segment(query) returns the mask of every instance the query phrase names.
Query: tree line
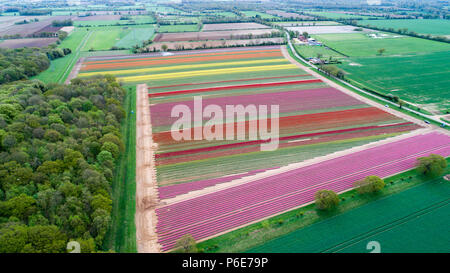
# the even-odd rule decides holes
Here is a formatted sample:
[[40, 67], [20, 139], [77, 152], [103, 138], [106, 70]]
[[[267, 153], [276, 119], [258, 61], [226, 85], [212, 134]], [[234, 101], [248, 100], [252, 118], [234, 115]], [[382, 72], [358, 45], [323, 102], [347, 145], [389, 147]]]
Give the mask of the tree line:
[[55, 44], [45, 48], [28, 48], [8, 49], [0, 48], [0, 84], [2, 84], [19, 80], [24, 80], [36, 75], [45, 70], [50, 66], [50, 60], [62, 57], [72, 52], [69, 48], [57, 48]]

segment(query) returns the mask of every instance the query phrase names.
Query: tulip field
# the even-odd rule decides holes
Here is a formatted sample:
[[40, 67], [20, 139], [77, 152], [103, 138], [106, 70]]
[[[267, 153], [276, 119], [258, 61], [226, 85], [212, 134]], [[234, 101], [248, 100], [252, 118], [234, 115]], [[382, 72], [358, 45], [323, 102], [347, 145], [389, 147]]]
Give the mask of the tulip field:
[[[156, 156], [157, 176], [160, 187], [160, 198], [167, 198], [220, 183], [251, 175], [260, 170], [279, 167], [396, 135], [416, 129], [417, 125], [366, 104], [361, 101], [327, 85], [291, 64], [282, 55], [277, 47], [265, 49], [242, 51], [220, 52], [227, 61], [203, 53], [180, 57], [166, 57], [170, 62], [175, 58], [183, 58], [185, 67], [193, 67], [190, 71], [180, 72], [175, 66], [169, 65], [149, 68], [158, 69], [167, 77], [164, 82], [157, 80], [149, 82], [149, 94], [154, 140], [158, 145]], [[175, 141], [172, 136], [171, 125], [179, 118], [171, 116], [171, 111], [176, 105], [183, 104], [193, 111], [193, 96], [202, 96], [204, 108], [208, 105], [217, 105], [224, 109], [228, 105], [279, 105], [279, 147], [276, 151], [260, 152], [260, 146], [266, 140], [187, 140]], [[247, 130], [252, 120], [235, 121], [234, 126], [244, 125]], [[214, 68], [226, 64], [240, 65], [233, 68]], [[205, 78], [200, 74], [216, 73], [222, 74]], [[139, 76], [158, 78], [159, 73]], [[263, 73], [253, 74], [255, 67]], [[200, 66], [211, 68], [198, 71]], [[175, 68], [174, 72], [168, 72], [169, 68]], [[208, 119], [204, 118], [202, 122], [204, 126]], [[205, 62], [197, 64], [203, 58]], [[275, 66], [283, 69], [274, 70]]]
[[190, 233], [197, 241], [213, 235], [298, 206], [313, 201], [315, 192], [324, 189], [340, 192], [353, 187], [352, 183], [369, 175], [376, 175], [382, 177], [389, 176], [414, 167], [418, 156], [427, 156], [431, 153], [439, 154], [445, 157], [450, 156], [450, 136], [438, 133], [428, 133], [353, 153], [348, 155], [282, 173], [223, 190], [180, 202], [157, 209], [158, 220], [157, 231], [159, 235], [159, 241], [165, 251], [174, 246], [176, 240], [185, 234]]
[[[285, 171], [286, 166], [408, 133], [422, 127], [415, 123], [365, 102], [354, 96], [330, 86], [288, 61], [278, 46], [203, 50], [179, 52], [163, 56], [156, 54], [94, 57], [85, 59], [80, 68], [79, 77], [87, 77], [105, 73], [114, 75], [125, 87], [143, 83], [147, 84], [153, 140], [157, 145], [154, 157], [159, 199], [163, 202], [156, 209], [157, 221], [156, 230], [162, 251], [170, 251], [181, 236], [189, 233], [198, 241], [311, 202], [316, 191], [322, 189], [329, 189], [340, 192], [351, 188], [353, 182], [368, 175], [389, 176], [413, 167], [417, 157], [431, 153], [450, 154], [449, 136], [434, 133], [415, 136], [349, 154], [291, 170]], [[228, 106], [266, 105], [269, 110], [266, 116], [255, 116], [245, 115], [237, 118], [224, 111], [223, 116], [211, 122], [211, 116], [205, 115], [177, 131], [191, 138], [176, 140], [173, 136], [173, 126], [180, 117], [172, 114], [174, 108], [182, 104], [192, 114], [195, 109], [194, 99], [202, 98], [202, 107], [215, 106], [225, 110]], [[249, 139], [251, 125], [266, 124], [268, 131], [276, 128], [273, 124], [271, 105], [278, 105], [278, 134], [270, 139], [265, 138]], [[221, 125], [225, 128], [234, 128], [230, 139], [225, 131], [220, 132], [215, 140], [194, 139], [196, 129], [214, 131]], [[262, 152], [261, 146], [275, 139], [278, 143], [278, 149]], [[237, 139], [238, 128], [244, 128], [245, 139]], [[214, 185], [224, 189], [205, 192]], [[189, 195], [195, 191], [204, 191], [202, 195]], [[265, 175], [269, 171], [274, 175]]]

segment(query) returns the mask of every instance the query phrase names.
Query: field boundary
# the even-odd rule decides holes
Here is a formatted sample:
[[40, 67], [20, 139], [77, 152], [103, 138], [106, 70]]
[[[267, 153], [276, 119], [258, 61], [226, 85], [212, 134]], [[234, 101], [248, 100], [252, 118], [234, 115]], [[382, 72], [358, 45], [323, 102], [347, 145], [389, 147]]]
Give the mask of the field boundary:
[[155, 211], [155, 207], [158, 202], [158, 195], [154, 154], [157, 146], [153, 141], [152, 136], [152, 129], [150, 115], [150, 108], [148, 96], [148, 89], [146, 84], [139, 84], [137, 87], [137, 94], [136, 108], [137, 112], [136, 119], [136, 213], [135, 217], [136, 229], [137, 251], [141, 253], [161, 253], [156, 230], [157, 217]]

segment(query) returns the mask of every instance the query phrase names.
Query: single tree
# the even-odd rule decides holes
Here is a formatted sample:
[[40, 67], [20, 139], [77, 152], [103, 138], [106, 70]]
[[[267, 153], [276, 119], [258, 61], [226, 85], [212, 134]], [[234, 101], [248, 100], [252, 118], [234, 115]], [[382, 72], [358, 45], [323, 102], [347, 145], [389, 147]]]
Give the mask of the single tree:
[[385, 48], [381, 48], [377, 50], [378, 54], [381, 55], [387, 50]]
[[184, 235], [176, 241], [176, 243], [175, 248], [179, 248], [180, 251], [184, 253], [196, 253], [197, 251], [196, 243], [194, 238], [189, 234], [186, 234]]
[[418, 172], [422, 175], [429, 177], [436, 177], [442, 175], [447, 167], [447, 162], [445, 158], [440, 155], [435, 154], [431, 154], [427, 157], [424, 157], [418, 158], [417, 169]]
[[374, 193], [379, 191], [384, 188], [385, 185], [384, 180], [377, 176], [368, 176], [364, 179], [359, 181], [357, 181], [353, 184], [357, 189], [357, 191], [361, 194], [370, 193]]
[[318, 209], [323, 210], [329, 210], [334, 208], [338, 205], [340, 201], [338, 196], [334, 191], [330, 190], [320, 190], [316, 192], [315, 197], [315, 202]]
[[167, 51], [168, 47], [166, 44], [163, 44], [161, 47], [162, 51], [165, 51], [163, 52]]

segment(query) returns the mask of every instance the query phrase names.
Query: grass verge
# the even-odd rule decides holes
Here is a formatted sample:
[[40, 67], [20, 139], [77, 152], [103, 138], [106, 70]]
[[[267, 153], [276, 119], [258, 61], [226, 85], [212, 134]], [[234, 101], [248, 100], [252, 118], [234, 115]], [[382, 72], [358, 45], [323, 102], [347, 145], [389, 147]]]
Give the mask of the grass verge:
[[124, 104], [124, 107], [127, 114], [121, 126], [121, 132], [125, 142], [125, 151], [120, 157], [116, 167], [116, 171], [112, 186], [112, 195], [113, 205], [111, 226], [105, 241], [105, 248], [123, 253], [136, 252], [136, 231], [134, 218], [135, 214], [135, 196], [136, 186], [135, 182], [136, 160], [136, 120], [135, 116], [136, 110], [136, 87], [126, 87], [127, 93]]

